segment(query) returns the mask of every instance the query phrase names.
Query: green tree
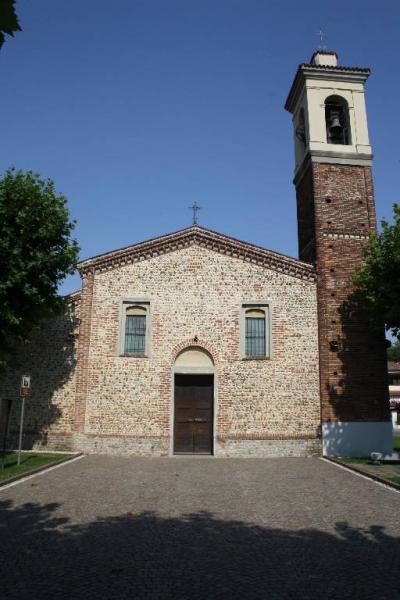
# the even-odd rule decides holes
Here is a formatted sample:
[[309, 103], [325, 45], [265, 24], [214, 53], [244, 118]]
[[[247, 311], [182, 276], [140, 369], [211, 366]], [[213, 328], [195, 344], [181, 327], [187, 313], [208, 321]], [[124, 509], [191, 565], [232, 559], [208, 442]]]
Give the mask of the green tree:
[[15, 0], [0, 0], [0, 49], [5, 41], [5, 34], [13, 36], [16, 31], [22, 31], [15, 11]]
[[387, 354], [388, 360], [394, 361], [396, 362], [400, 362], [400, 340], [396, 340], [392, 345], [389, 349], [388, 347]]
[[378, 324], [385, 323], [386, 329], [392, 331], [394, 335], [400, 339], [400, 205], [394, 204], [394, 220], [393, 225], [383, 219], [381, 223], [382, 231], [371, 236], [368, 244], [365, 249], [365, 266], [354, 276], [354, 281], [365, 300], [373, 321]]
[[70, 221], [65, 197], [56, 193], [52, 180], [43, 180], [37, 174], [9, 169], [0, 180], [0, 373], [8, 367], [19, 345], [29, 340], [32, 332], [43, 320], [59, 314], [65, 310], [65, 300], [57, 294], [58, 285], [68, 274], [72, 274], [76, 267], [79, 249], [77, 242], [70, 236], [76, 223]]

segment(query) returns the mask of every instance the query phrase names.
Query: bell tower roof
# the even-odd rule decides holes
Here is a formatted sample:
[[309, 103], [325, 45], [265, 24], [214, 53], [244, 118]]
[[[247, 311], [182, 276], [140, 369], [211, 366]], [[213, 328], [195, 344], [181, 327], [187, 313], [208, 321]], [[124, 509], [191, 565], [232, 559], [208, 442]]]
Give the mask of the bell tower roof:
[[336, 52], [332, 51], [327, 51], [319, 50], [313, 53], [309, 63], [303, 63], [299, 65], [292, 85], [285, 103], [285, 109], [289, 112], [293, 113], [296, 108], [297, 104], [306, 80], [314, 79], [312, 80], [338, 81], [352, 83], [359, 83], [364, 84], [371, 72], [369, 68], [357, 67], [347, 67], [338, 65], [338, 56]]

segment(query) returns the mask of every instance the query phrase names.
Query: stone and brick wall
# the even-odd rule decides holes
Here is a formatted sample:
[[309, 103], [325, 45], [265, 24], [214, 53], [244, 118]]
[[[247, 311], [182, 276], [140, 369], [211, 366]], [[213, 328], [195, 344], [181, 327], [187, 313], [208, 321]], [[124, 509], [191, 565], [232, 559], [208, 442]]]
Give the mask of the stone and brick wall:
[[58, 450], [72, 450], [74, 446], [72, 438], [75, 408], [77, 345], [79, 325], [80, 293], [70, 295], [70, 306], [65, 315], [49, 321], [36, 331], [30, 344], [24, 347], [17, 358], [13, 370], [0, 383], [0, 397], [13, 400], [10, 418], [8, 447], [16, 447], [18, 438], [21, 401], [19, 395], [19, 391], [22, 374], [31, 374], [31, 390], [25, 404], [23, 448], [46, 448]]
[[[303, 177], [297, 184], [298, 213], [303, 217], [299, 222], [299, 247], [301, 260], [316, 261], [317, 274], [320, 358], [322, 421], [388, 420], [386, 357], [383, 329], [377, 332], [371, 328], [368, 317], [356, 293], [352, 280], [354, 273], [363, 263], [363, 249], [370, 233], [375, 231], [375, 214], [371, 171], [370, 167], [315, 163], [310, 165]], [[310, 237], [310, 223], [314, 224], [314, 235]]]
[[[19, 414], [18, 388], [21, 371], [32, 374], [32, 394], [27, 403], [24, 446], [79, 450], [85, 452], [167, 455], [171, 453], [173, 424], [173, 366], [179, 351], [194, 344], [204, 348], [212, 355], [215, 367], [215, 454], [222, 456], [258, 456], [310, 454], [320, 451], [320, 417], [316, 285], [311, 270], [303, 277], [272, 269], [193, 244], [164, 254], [106, 270], [85, 269], [81, 294], [75, 296], [69, 315], [53, 321], [36, 335], [31, 345], [24, 350], [18, 367], [1, 386], [1, 396], [16, 398], [11, 423], [12, 436], [15, 444]], [[242, 360], [240, 353], [240, 315], [242, 303], [250, 301], [270, 304], [272, 354], [270, 359]], [[120, 356], [121, 306], [123, 299], [147, 298], [150, 303], [150, 347], [148, 357]]]
[[[116, 451], [120, 448], [137, 453], [169, 454], [171, 445], [171, 424], [173, 404], [173, 382], [172, 371], [177, 349], [193, 344], [194, 338], [212, 353], [215, 364], [216, 398], [216, 454], [237, 453], [234, 446], [241, 445], [240, 453], [246, 454], [245, 445], [254, 453], [255, 446], [276, 440], [275, 454], [281, 440], [292, 440], [290, 454], [306, 440], [315, 440], [319, 433], [320, 418], [316, 296], [315, 283], [271, 270], [193, 245], [174, 252], [95, 274], [90, 284], [90, 344], [80, 338], [81, 363], [78, 367], [78, 378], [81, 367], [86, 373], [86, 389], [82, 386], [78, 394], [80, 417], [77, 421], [81, 445], [92, 446], [99, 451]], [[268, 360], [241, 360], [240, 355], [239, 321], [241, 304], [245, 301], [266, 302], [271, 302], [272, 320], [272, 358]], [[119, 343], [122, 299], [146, 298], [150, 301], [151, 327], [150, 352], [148, 358], [119, 356]]]

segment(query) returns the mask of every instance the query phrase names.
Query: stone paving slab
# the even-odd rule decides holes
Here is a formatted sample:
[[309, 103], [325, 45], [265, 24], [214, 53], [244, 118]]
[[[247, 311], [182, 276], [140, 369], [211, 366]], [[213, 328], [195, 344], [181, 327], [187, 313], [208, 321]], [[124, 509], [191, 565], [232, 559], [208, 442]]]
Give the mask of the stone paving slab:
[[317, 458], [258, 459], [130, 458], [90, 456], [0, 492], [0, 595], [3, 600], [70, 599], [74, 600], [111, 599], [197, 599], [202, 600], [321, 599], [400, 600], [400, 495]]

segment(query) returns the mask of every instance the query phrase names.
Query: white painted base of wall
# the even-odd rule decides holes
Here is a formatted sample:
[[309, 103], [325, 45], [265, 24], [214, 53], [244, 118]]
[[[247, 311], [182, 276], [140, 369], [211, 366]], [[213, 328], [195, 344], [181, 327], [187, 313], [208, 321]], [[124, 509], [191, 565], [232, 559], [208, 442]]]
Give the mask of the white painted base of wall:
[[322, 423], [322, 440], [323, 456], [348, 456], [359, 457], [366, 456], [375, 451], [390, 455], [392, 452], [392, 425], [391, 421], [379, 422], [328, 422]]

